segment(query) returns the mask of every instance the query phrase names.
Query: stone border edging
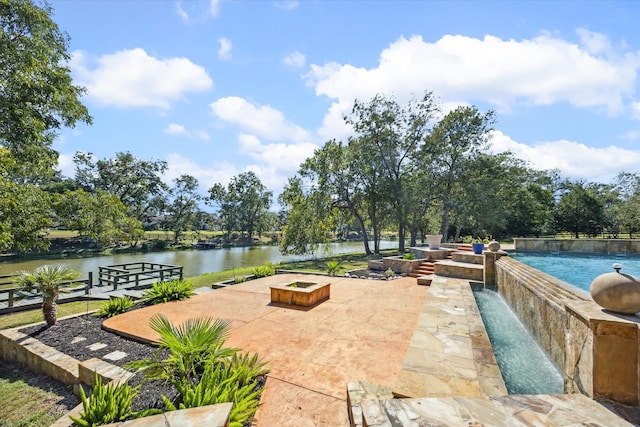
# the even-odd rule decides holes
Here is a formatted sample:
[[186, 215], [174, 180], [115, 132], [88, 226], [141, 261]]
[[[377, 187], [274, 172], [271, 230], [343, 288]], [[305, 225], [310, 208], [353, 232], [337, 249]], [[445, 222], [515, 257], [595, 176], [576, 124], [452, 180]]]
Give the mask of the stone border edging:
[[[78, 395], [81, 384], [92, 384], [94, 370], [106, 382], [119, 382], [129, 378], [132, 373], [110, 363], [97, 358], [93, 358], [82, 362], [21, 332], [20, 329], [39, 324], [25, 325], [0, 331], [0, 359], [15, 363], [33, 372], [43, 374], [63, 383], [74, 387], [74, 394]], [[229, 402], [214, 405], [169, 412], [144, 418], [146, 424], [178, 427], [195, 427], [203, 425], [215, 427], [227, 427], [233, 403]], [[61, 417], [49, 427], [68, 427], [73, 425], [70, 415], [78, 417], [84, 408], [81, 402], [69, 412]], [[111, 426], [141, 425], [139, 419], [117, 423], [109, 424]], [[64, 317], [59, 320], [85, 315], [86, 313]]]

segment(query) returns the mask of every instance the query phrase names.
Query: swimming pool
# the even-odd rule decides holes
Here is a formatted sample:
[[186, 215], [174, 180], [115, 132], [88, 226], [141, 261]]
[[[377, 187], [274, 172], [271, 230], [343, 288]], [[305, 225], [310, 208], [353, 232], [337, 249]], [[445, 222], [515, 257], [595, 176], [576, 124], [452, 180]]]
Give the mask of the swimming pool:
[[619, 263], [623, 266], [621, 272], [635, 276], [640, 278], [640, 256], [636, 255], [587, 254], [577, 253], [519, 252], [510, 252], [509, 255], [521, 262], [553, 276], [588, 292], [592, 281], [598, 276], [605, 273], [613, 272], [612, 263]]
[[494, 351], [495, 356], [509, 394], [559, 394], [564, 392], [564, 384], [563, 375], [538, 343], [534, 337], [513, 311], [505, 300], [496, 290], [474, 286], [473, 291], [474, 296]]

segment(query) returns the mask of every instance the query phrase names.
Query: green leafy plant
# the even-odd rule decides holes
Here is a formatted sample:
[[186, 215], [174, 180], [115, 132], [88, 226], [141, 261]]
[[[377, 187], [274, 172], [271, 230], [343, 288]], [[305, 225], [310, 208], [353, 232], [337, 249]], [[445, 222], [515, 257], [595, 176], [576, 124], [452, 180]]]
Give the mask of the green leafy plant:
[[210, 360], [206, 364], [199, 382], [195, 383], [182, 379], [172, 381], [181, 396], [181, 401], [177, 407], [163, 395], [163, 399], [168, 410], [182, 409], [232, 401], [233, 405], [230, 415], [230, 426], [240, 427], [257, 411], [261, 389], [257, 387], [255, 378], [262, 375], [266, 375], [269, 371], [264, 368], [265, 363], [259, 361], [256, 353], [252, 356], [246, 355], [234, 355], [224, 363], [215, 363]]
[[193, 382], [202, 369], [206, 361], [225, 359], [234, 355], [239, 349], [224, 347], [224, 343], [229, 336], [231, 323], [229, 320], [202, 318], [189, 319], [185, 323], [175, 326], [170, 323], [164, 315], [158, 313], [151, 318], [149, 324], [152, 329], [159, 334], [160, 338], [156, 344], [162, 349], [169, 349], [169, 356], [161, 361], [158, 356], [128, 363], [125, 367], [144, 371], [145, 378], [152, 379], [158, 379], [162, 378], [170, 380], [177, 378], [184, 378]]
[[403, 255], [403, 259], [406, 260], [415, 260], [416, 258], [415, 254], [411, 253], [407, 253]]
[[186, 280], [171, 280], [173, 281], [159, 282], [154, 283], [151, 288], [145, 291], [142, 298], [149, 303], [154, 305], [171, 301], [182, 300], [186, 299], [193, 295], [193, 287], [190, 281]]
[[133, 388], [126, 383], [120, 383], [116, 384], [110, 383], [104, 386], [101, 379], [94, 371], [94, 386], [89, 399], [85, 394], [83, 388], [80, 388], [80, 395], [83, 406], [83, 410], [78, 417], [70, 416], [76, 425], [82, 427], [87, 427], [98, 426], [123, 421], [132, 414], [131, 410], [132, 406], [132, 400], [138, 392], [138, 388]]
[[337, 276], [342, 262], [339, 260], [332, 260], [327, 262], [327, 270], [329, 275], [332, 276]]
[[99, 317], [104, 317], [109, 318], [114, 316], [125, 312], [132, 307], [134, 303], [132, 298], [128, 296], [119, 297], [111, 298], [103, 304], [97, 312], [92, 315]]
[[247, 279], [246, 276], [239, 276], [234, 278], [234, 283], [237, 284], [246, 282]]
[[388, 268], [384, 273], [385, 277], [390, 278], [388, 277], [393, 277], [395, 274], [395, 272], [390, 268]]
[[48, 326], [56, 325], [57, 321], [57, 314], [58, 310], [57, 301], [59, 295], [64, 289], [68, 282], [77, 279], [81, 273], [75, 271], [64, 265], [44, 265], [35, 269], [33, 273], [22, 271], [14, 278], [14, 282], [21, 290], [29, 292], [36, 291], [42, 295], [42, 309], [44, 318]]
[[254, 267], [252, 273], [258, 278], [260, 278], [274, 275], [275, 273], [275, 266], [271, 263], [268, 263], [268, 262], [261, 266]]

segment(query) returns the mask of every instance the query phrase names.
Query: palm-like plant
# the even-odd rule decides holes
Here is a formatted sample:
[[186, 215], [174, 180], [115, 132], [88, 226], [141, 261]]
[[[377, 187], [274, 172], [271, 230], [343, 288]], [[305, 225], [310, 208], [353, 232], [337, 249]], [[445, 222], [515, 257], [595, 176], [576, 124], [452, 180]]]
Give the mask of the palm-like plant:
[[231, 323], [229, 320], [202, 318], [189, 319], [184, 323], [177, 326], [172, 325], [163, 314], [157, 314], [151, 318], [149, 324], [152, 329], [160, 335], [158, 342], [159, 348], [169, 349], [169, 355], [165, 360], [149, 359], [129, 363], [127, 367], [148, 371], [145, 374], [147, 378], [159, 378], [172, 379], [178, 377], [193, 381], [203, 369], [206, 362], [229, 358], [237, 353], [240, 349], [224, 347], [224, 343], [229, 336]]
[[44, 265], [37, 268], [31, 273], [26, 271], [22, 271], [14, 278], [14, 282], [21, 290], [30, 292], [35, 290], [43, 295], [42, 309], [44, 318], [48, 326], [56, 325], [57, 321], [57, 314], [58, 310], [57, 301], [60, 292], [67, 282], [77, 279], [81, 273], [75, 271], [68, 267], [63, 265]]

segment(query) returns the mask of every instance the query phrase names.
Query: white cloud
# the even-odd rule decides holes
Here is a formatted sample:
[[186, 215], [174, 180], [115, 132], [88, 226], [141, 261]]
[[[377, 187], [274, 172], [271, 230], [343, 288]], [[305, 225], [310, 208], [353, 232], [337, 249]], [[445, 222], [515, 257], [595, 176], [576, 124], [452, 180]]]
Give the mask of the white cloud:
[[104, 55], [96, 59], [97, 65], [93, 70], [86, 64], [87, 60], [84, 54], [78, 51], [74, 52], [71, 65], [80, 85], [87, 87], [89, 96], [103, 105], [121, 107], [153, 107], [168, 109], [173, 101], [184, 99], [189, 92], [202, 92], [212, 87], [213, 83], [205, 69], [186, 58], [179, 57], [160, 59], [148, 55], [144, 49], [137, 48]]
[[465, 100], [471, 103], [484, 101], [501, 111], [506, 112], [519, 105], [543, 106], [560, 103], [567, 103], [579, 108], [597, 108], [615, 116], [625, 111], [625, 104], [636, 90], [637, 70], [640, 65], [640, 52], [614, 51], [605, 36], [579, 29], [583, 46], [545, 34], [526, 40], [505, 40], [489, 35], [481, 39], [457, 35], [447, 35], [434, 42], [425, 42], [421, 36], [403, 37], [393, 43], [381, 53], [377, 67], [369, 69], [348, 64], [329, 63], [322, 65], [312, 64], [306, 78], [308, 84], [315, 88], [316, 94], [327, 96], [346, 108], [355, 99], [368, 100], [378, 93], [393, 94], [401, 103], [414, 94], [421, 94], [425, 89], [433, 90], [436, 95], [446, 100]]
[[286, 65], [290, 67], [299, 69], [304, 67], [306, 63], [306, 56], [298, 51], [294, 51], [294, 52], [284, 57], [283, 62]]
[[214, 17], [219, 16], [220, 12], [220, 0], [209, 0], [209, 14]]
[[186, 22], [189, 21], [189, 15], [182, 7], [182, 6], [181, 2], [177, 2], [176, 7], [177, 12], [181, 19]]
[[175, 135], [184, 135], [187, 133], [185, 127], [181, 125], [175, 123], [171, 123], [162, 131], [168, 134]]
[[221, 120], [240, 126], [244, 132], [254, 134], [261, 138], [269, 140], [288, 140], [296, 142], [303, 142], [309, 139], [309, 135], [307, 131], [300, 127], [288, 121], [280, 111], [268, 106], [254, 105], [242, 98], [238, 97], [228, 97], [219, 99], [210, 105], [212, 112]]
[[299, 5], [299, 1], [291, 0], [283, 0], [279, 1], [275, 1], [274, 3], [277, 8], [287, 10], [291, 10], [296, 9]]
[[262, 144], [260, 140], [253, 135], [241, 134], [238, 138], [240, 152], [254, 159], [265, 163], [271, 167], [285, 173], [289, 176], [293, 175], [298, 169], [300, 165], [306, 158], [311, 157], [318, 146], [310, 142], [306, 142], [294, 144], [276, 143]]
[[247, 134], [238, 135], [239, 151], [244, 155], [253, 159], [257, 163], [246, 166], [246, 169], [254, 171], [258, 176], [263, 184], [277, 195], [283, 188], [288, 178], [294, 175], [298, 172], [299, 167], [304, 160], [312, 156], [315, 150], [319, 148], [317, 145], [308, 142], [304, 143], [291, 144], [279, 143], [271, 143], [263, 144], [256, 136]]
[[584, 28], [580, 28], [576, 30], [576, 32], [580, 38], [582, 44], [586, 49], [589, 53], [594, 54], [606, 53], [612, 51], [612, 46], [609, 37], [603, 34], [592, 32]]
[[219, 59], [227, 61], [231, 59], [232, 44], [231, 40], [230, 40], [226, 38], [219, 38], [218, 41], [220, 46], [218, 51], [218, 55]]
[[632, 118], [635, 120], [640, 120], [640, 102], [633, 102], [630, 104], [631, 114]]
[[640, 151], [634, 151], [612, 146], [601, 148], [589, 147], [580, 143], [566, 140], [539, 142], [531, 146], [516, 142], [506, 135], [498, 131], [494, 131], [492, 142], [492, 152], [510, 151], [517, 157], [528, 162], [531, 167], [541, 170], [554, 169], [560, 170], [562, 176], [574, 179], [582, 179], [592, 182], [610, 182], [622, 170], [637, 171], [640, 163]]
[[341, 101], [333, 103], [329, 108], [328, 112], [324, 115], [322, 126], [317, 131], [318, 135], [325, 141], [332, 139], [347, 141], [345, 140], [354, 133], [353, 129], [345, 123], [343, 116], [349, 111], [352, 106], [352, 101], [342, 100]]
[[68, 177], [75, 177], [75, 163], [73, 162], [74, 154], [66, 154], [60, 153], [58, 157], [58, 165], [57, 169], [61, 172], [63, 176]]
[[199, 189], [201, 194], [206, 194], [210, 187], [219, 182], [224, 183], [228, 182], [231, 178], [239, 173], [238, 169], [232, 163], [225, 161], [204, 167], [190, 159], [177, 153], [171, 153], [166, 158], [168, 169], [165, 174], [163, 179], [167, 184], [171, 185], [174, 179], [184, 174], [190, 175], [196, 178], [199, 182]]
[[210, 136], [208, 132], [203, 130], [194, 129], [192, 132], [192, 135], [197, 138], [205, 141], [209, 141], [210, 140]]
[[165, 133], [178, 136], [191, 137], [207, 141], [210, 139], [208, 132], [201, 130], [195, 129], [191, 130], [187, 130], [184, 126], [176, 123], [171, 123], [162, 131]]

